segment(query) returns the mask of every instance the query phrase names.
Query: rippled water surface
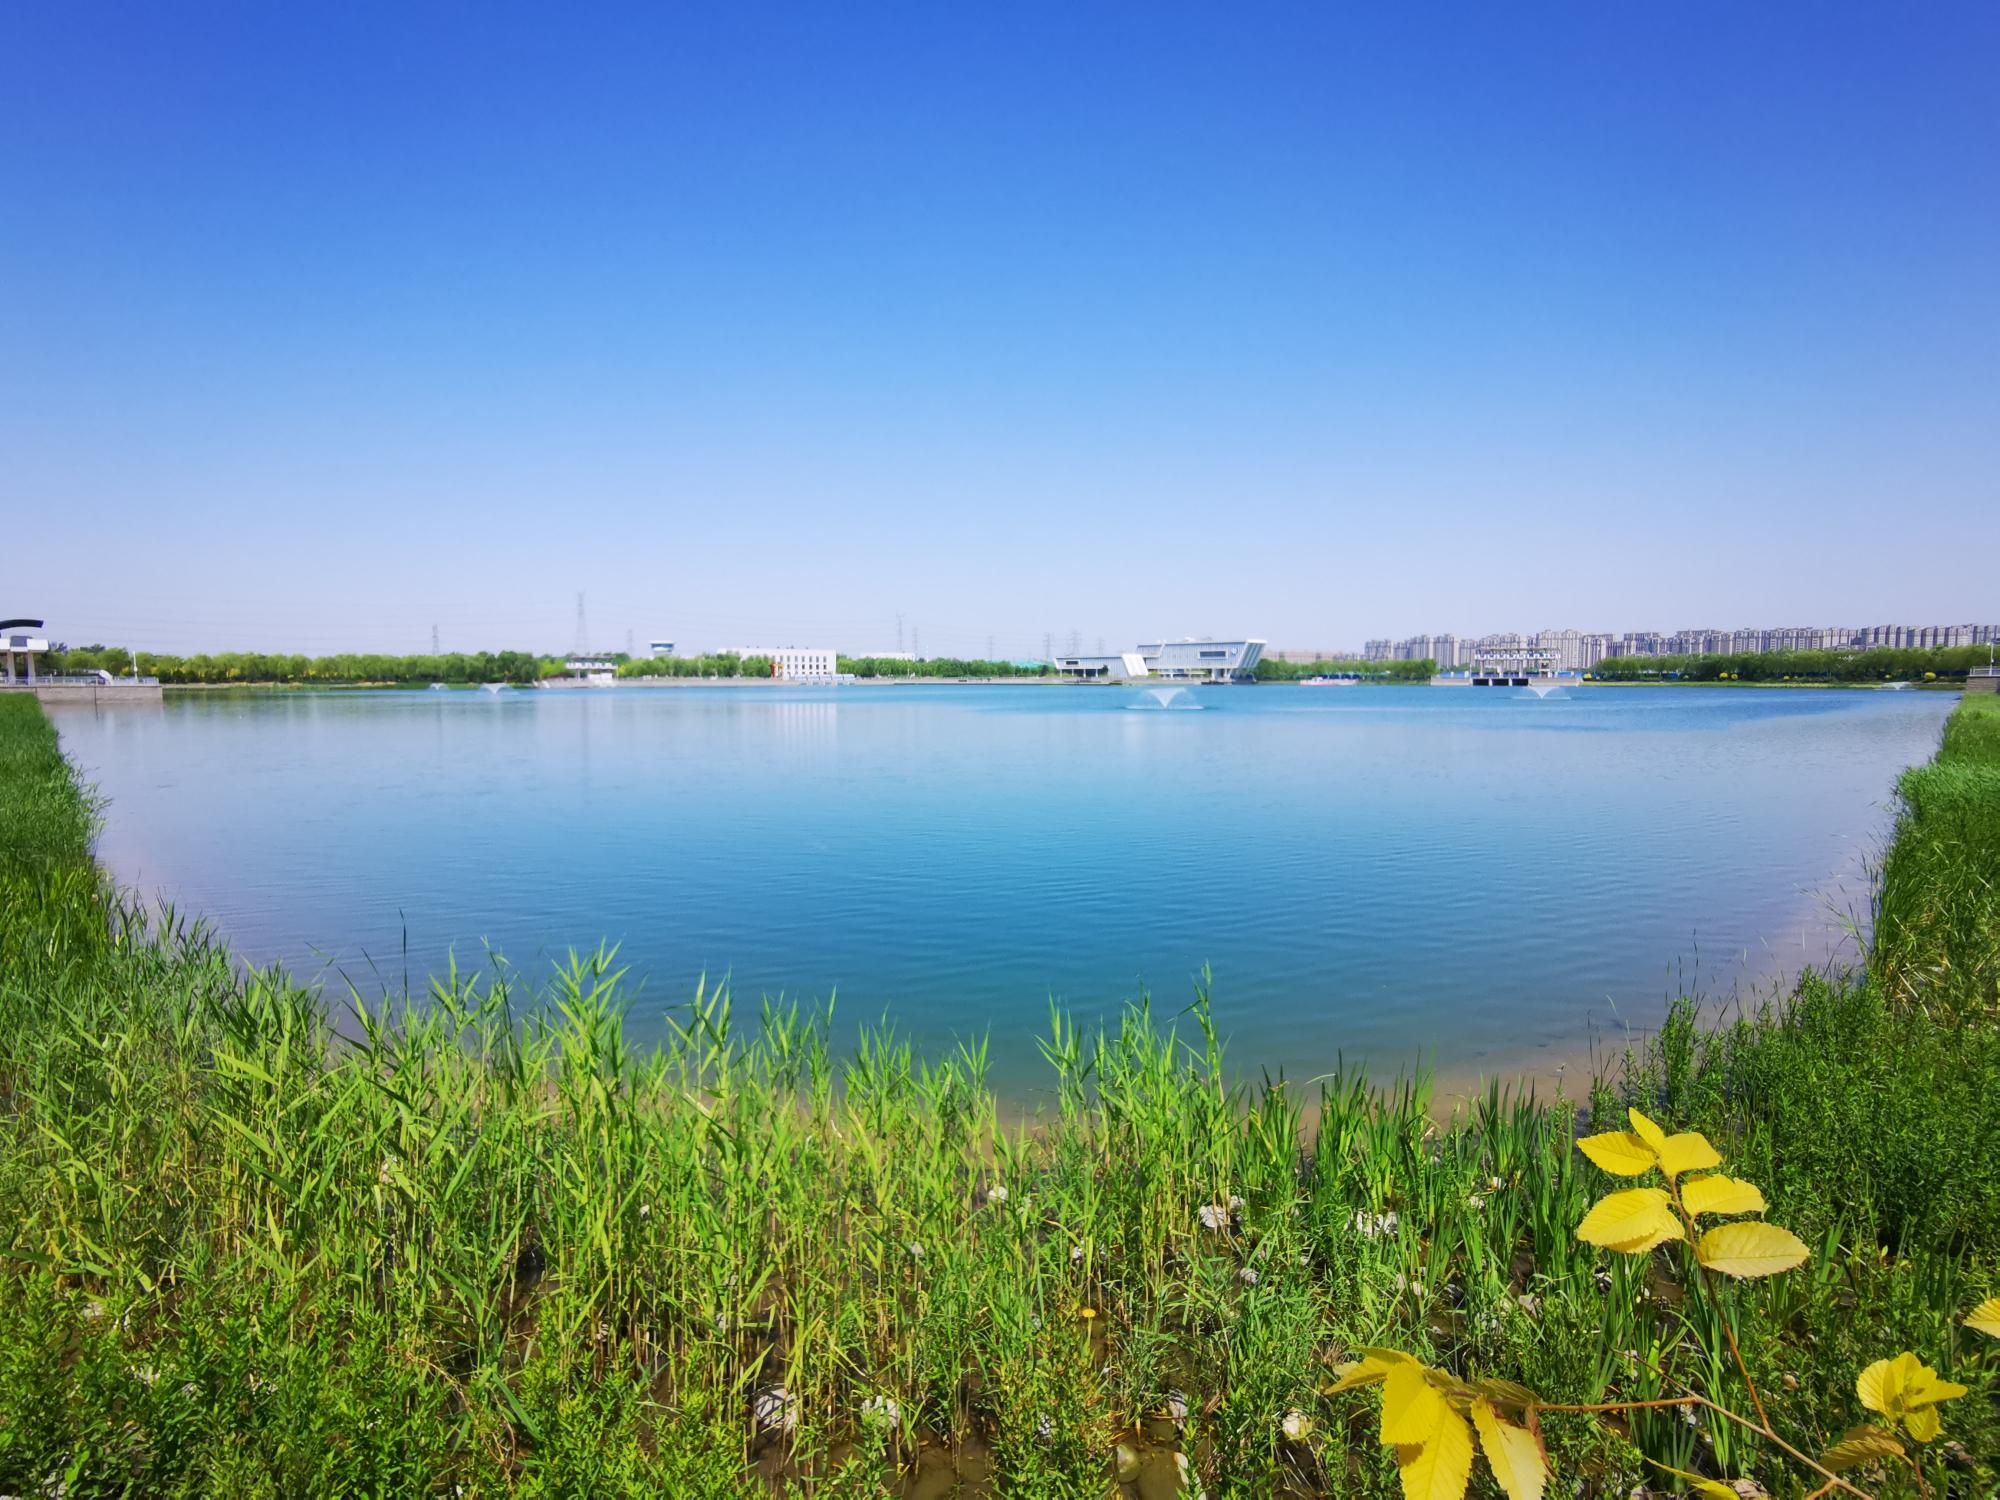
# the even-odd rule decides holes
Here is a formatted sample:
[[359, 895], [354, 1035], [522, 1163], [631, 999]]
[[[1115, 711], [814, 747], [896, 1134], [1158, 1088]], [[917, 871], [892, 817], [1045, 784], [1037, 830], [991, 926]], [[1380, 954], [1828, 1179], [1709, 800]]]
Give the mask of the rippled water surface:
[[997, 1084], [1026, 1096], [1043, 1078], [1033, 1049], [1053, 996], [1089, 1016], [1150, 990], [1159, 1008], [1180, 1009], [1205, 963], [1236, 1063], [1309, 1076], [1344, 1054], [1388, 1070], [1423, 1055], [1454, 1076], [1576, 1055], [1586, 1035], [1652, 1025], [1677, 982], [1719, 997], [1839, 952], [1842, 920], [1862, 914], [1897, 771], [1930, 755], [1951, 697], [1909, 692], [1585, 688], [1546, 700], [1478, 689], [1262, 687], [1183, 692], [1067, 687], [628, 688], [592, 691], [170, 695], [163, 706], [57, 710], [64, 743], [110, 800], [99, 852], [119, 880], [212, 918], [248, 959], [343, 973], [368, 990], [417, 983], [454, 948], [462, 965], [486, 962], [485, 944], [534, 975], [569, 948], [611, 939], [644, 983], [634, 1016], [649, 1028], [704, 975], [731, 977], [742, 1013], [763, 993], [837, 998], [843, 1024], [888, 1014], [923, 1047], [991, 1031]]

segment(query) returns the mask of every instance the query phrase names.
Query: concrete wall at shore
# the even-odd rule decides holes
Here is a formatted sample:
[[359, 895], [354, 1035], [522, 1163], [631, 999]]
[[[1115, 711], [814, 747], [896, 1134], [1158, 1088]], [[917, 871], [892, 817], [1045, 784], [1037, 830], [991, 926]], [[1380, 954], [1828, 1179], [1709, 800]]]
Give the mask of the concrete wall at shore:
[[53, 684], [17, 682], [12, 684], [0, 683], [0, 692], [33, 693], [39, 702], [48, 706], [104, 706], [120, 704], [157, 703], [162, 702], [162, 687], [157, 684], [92, 685], [74, 684]]

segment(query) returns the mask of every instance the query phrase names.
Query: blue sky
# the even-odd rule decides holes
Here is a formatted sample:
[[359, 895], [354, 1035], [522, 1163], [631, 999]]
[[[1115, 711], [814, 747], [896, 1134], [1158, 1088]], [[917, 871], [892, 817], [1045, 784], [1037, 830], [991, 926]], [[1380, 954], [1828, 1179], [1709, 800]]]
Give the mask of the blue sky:
[[0, 557], [0, 613], [46, 614], [58, 635], [174, 647], [405, 648], [567, 644], [581, 588], [600, 643], [893, 645], [898, 613], [932, 654], [1208, 632], [1320, 647], [1420, 631], [1956, 620], [2000, 617], [1990, 549], [1966, 545], [2000, 508], [2000, 7], [1980, 5], [880, 6], [21, 5], [0, 12], [0, 504], [17, 523]]

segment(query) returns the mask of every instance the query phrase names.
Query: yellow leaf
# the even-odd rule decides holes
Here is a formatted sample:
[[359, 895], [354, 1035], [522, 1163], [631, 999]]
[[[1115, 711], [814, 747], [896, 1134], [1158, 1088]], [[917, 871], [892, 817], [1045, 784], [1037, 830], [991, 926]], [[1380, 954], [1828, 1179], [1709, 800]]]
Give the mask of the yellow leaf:
[[1384, 1358], [1381, 1353], [1370, 1353], [1361, 1360], [1340, 1365], [1335, 1368], [1336, 1381], [1324, 1389], [1324, 1394], [1330, 1395], [1374, 1385], [1384, 1380], [1394, 1364], [1410, 1362], [1409, 1357], [1400, 1355], [1394, 1360]]
[[1636, 1108], [1628, 1108], [1628, 1118], [1634, 1131], [1656, 1155], [1663, 1151], [1667, 1142], [1667, 1136], [1663, 1129]]
[[1788, 1230], [1761, 1222], [1747, 1221], [1722, 1226], [1708, 1231], [1697, 1244], [1697, 1254], [1702, 1266], [1735, 1278], [1755, 1278], [1781, 1273], [1802, 1264], [1810, 1255], [1808, 1247]]
[[1875, 1460], [1903, 1456], [1905, 1451], [1892, 1432], [1877, 1426], [1862, 1424], [1851, 1428], [1825, 1452], [1820, 1462], [1830, 1471], [1840, 1473]]
[[1469, 1483], [1473, 1453], [1472, 1433], [1464, 1417], [1446, 1407], [1433, 1440], [1419, 1445], [1398, 1445], [1397, 1458], [1405, 1500], [1462, 1500]]
[[1865, 1408], [1884, 1415], [1899, 1415], [1901, 1410], [1901, 1396], [1908, 1366], [1915, 1364], [1915, 1355], [1909, 1354], [1893, 1360], [1883, 1359], [1873, 1362], [1858, 1375], [1856, 1385], [1857, 1396]]
[[1681, 1186], [1682, 1204], [1691, 1216], [1710, 1214], [1730, 1215], [1759, 1214], [1765, 1211], [1766, 1204], [1760, 1190], [1754, 1184], [1720, 1175], [1694, 1178]]
[[1986, 1299], [1965, 1318], [1966, 1325], [1991, 1337], [2000, 1338], [2000, 1295]]
[[1675, 1221], [1663, 1224], [1652, 1233], [1629, 1241], [1621, 1241], [1605, 1247], [1616, 1253], [1627, 1255], [1645, 1255], [1662, 1243], [1686, 1239], [1681, 1224]]
[[1444, 1397], [1428, 1382], [1423, 1366], [1413, 1363], [1393, 1365], [1386, 1376], [1382, 1400], [1380, 1440], [1385, 1445], [1420, 1445], [1431, 1442], [1448, 1410]]
[[1614, 1175], [1626, 1177], [1638, 1176], [1655, 1168], [1658, 1160], [1656, 1153], [1637, 1135], [1628, 1131], [1613, 1131], [1581, 1138], [1575, 1144], [1599, 1168]]
[[1672, 1237], [1681, 1228], [1672, 1211], [1669, 1195], [1660, 1188], [1638, 1188], [1613, 1193], [1598, 1202], [1577, 1228], [1577, 1237], [1587, 1243], [1615, 1247], [1642, 1240], [1656, 1243], [1659, 1236]]
[[1547, 1477], [1546, 1459], [1536, 1435], [1524, 1427], [1503, 1421], [1489, 1401], [1480, 1398], [1471, 1405], [1471, 1417], [1495, 1480], [1512, 1500], [1541, 1500]]
[[1702, 1134], [1689, 1132], [1670, 1136], [1659, 1149], [1660, 1167], [1669, 1180], [1685, 1172], [1710, 1169], [1721, 1165], [1721, 1156]]
[[1936, 1439], [1941, 1431], [1941, 1420], [1935, 1406], [1924, 1406], [1906, 1411], [1903, 1418], [1904, 1425], [1910, 1436], [1920, 1443], [1928, 1443]]
[[1968, 1393], [1969, 1388], [1964, 1385], [1939, 1379], [1935, 1369], [1919, 1362], [1907, 1382], [1903, 1398], [1906, 1406], [1915, 1407], [1934, 1405], [1944, 1401], [1957, 1399]]

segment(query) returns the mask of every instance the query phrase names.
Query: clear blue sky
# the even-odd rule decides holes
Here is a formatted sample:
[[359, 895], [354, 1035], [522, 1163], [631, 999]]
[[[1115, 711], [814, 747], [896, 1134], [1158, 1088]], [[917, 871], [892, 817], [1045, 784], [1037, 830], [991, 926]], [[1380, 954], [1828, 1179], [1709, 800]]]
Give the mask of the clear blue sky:
[[1039, 651], [1042, 638], [1251, 633], [1301, 647], [1424, 630], [1953, 621], [2000, 616], [1993, 549], [1967, 543], [2000, 516], [2000, 16], [1995, 4], [1059, 5], [103, 5], [22, 0], [0, 16], [0, 613], [47, 614], [56, 635], [173, 647], [388, 648], [567, 644], [581, 588], [599, 643], [890, 645], [901, 612], [930, 652]]

